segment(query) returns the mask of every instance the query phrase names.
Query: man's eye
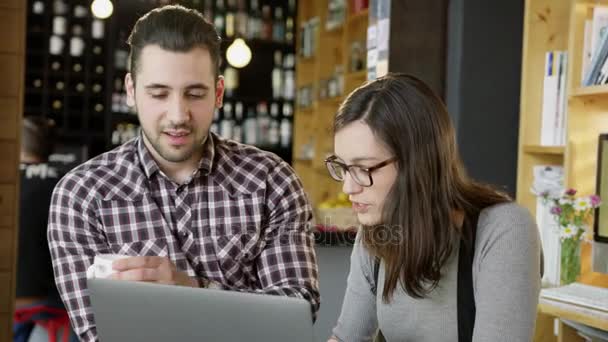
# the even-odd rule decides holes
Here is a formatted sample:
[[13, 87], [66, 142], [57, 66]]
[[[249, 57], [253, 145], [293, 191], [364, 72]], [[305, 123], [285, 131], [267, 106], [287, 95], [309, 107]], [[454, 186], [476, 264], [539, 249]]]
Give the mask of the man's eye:
[[189, 98], [198, 99], [199, 99], [204, 97], [205, 95], [204, 93], [198, 92], [190, 92], [185, 95]]
[[150, 96], [155, 99], [163, 99], [167, 97], [167, 93], [150, 93]]

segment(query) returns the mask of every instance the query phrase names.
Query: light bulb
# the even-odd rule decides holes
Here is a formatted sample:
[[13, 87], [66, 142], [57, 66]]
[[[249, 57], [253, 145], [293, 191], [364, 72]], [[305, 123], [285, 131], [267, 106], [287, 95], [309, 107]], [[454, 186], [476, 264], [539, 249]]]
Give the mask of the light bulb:
[[236, 68], [242, 68], [248, 65], [251, 60], [252, 56], [251, 49], [247, 45], [243, 39], [237, 38], [228, 48], [226, 52], [226, 57], [229, 64]]
[[93, 14], [96, 18], [103, 19], [105, 19], [111, 16], [113, 12], [113, 5], [111, 1], [112, 0], [94, 0], [91, 5], [91, 9]]

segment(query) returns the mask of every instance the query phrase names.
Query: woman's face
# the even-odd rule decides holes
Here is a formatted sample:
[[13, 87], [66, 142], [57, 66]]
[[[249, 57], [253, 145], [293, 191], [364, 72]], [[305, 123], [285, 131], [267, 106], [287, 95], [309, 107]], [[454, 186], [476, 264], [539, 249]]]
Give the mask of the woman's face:
[[[355, 165], [364, 168], [369, 168], [395, 157], [388, 149], [372, 132], [368, 125], [360, 121], [356, 121], [345, 126], [336, 133], [334, 138], [335, 154], [339, 161], [351, 166]], [[373, 184], [367, 188], [355, 182], [349, 171], [344, 177], [343, 190], [348, 195], [360, 223], [364, 225], [373, 225], [381, 223], [383, 206], [386, 198], [397, 176], [396, 163], [392, 163], [371, 172]]]

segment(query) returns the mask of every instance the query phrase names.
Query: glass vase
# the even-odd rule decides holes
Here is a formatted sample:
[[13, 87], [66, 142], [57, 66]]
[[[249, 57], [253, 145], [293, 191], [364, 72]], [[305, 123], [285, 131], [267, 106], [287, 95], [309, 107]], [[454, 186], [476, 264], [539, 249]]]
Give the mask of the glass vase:
[[581, 242], [579, 239], [569, 238], [565, 238], [561, 243], [560, 268], [560, 285], [567, 285], [576, 281], [580, 273], [581, 263]]

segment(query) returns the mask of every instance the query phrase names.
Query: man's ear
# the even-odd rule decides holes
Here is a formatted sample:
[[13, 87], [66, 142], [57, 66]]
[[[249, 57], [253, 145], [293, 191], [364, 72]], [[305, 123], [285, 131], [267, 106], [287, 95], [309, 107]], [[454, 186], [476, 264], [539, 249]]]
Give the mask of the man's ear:
[[223, 104], [224, 89], [224, 77], [220, 75], [217, 80], [216, 83], [215, 100], [215, 104], [216, 108], [221, 108]]
[[132, 73], [127, 73], [125, 77], [125, 86], [127, 98], [126, 97], [126, 102], [129, 107], [135, 107], [136, 104], [135, 99], [135, 83], [132, 77]]

